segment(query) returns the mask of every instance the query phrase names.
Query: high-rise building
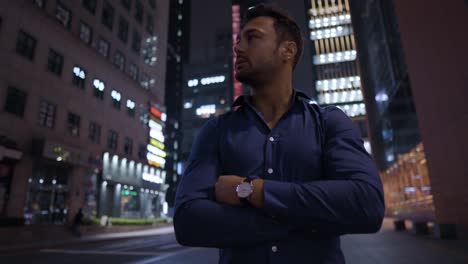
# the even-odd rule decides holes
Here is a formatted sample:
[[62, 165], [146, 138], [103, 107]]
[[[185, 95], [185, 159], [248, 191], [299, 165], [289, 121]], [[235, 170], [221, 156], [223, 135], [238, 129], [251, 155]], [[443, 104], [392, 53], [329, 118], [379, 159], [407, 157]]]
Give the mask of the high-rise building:
[[180, 149], [180, 144], [182, 137], [182, 133], [180, 129], [181, 123], [183, 104], [182, 91], [184, 87], [183, 76], [183, 65], [188, 63], [190, 51], [190, 43], [191, 5], [189, 0], [176, 0], [170, 1], [169, 14], [169, 23], [167, 51], [166, 91], [165, 98], [167, 117], [165, 129], [165, 146], [167, 154], [166, 163], [166, 182], [169, 186], [166, 197], [170, 209], [174, 206], [174, 200], [177, 183], [182, 172], [182, 164], [180, 161], [181, 154]]
[[418, 125], [408, 73], [393, 5], [392, 0], [378, 0], [374, 1], [350, 1], [353, 18], [353, 26], [355, 34], [361, 72], [361, 80], [368, 112], [369, 126], [373, 157], [381, 171], [385, 170], [397, 160], [398, 155], [407, 153], [421, 142]]
[[[418, 124], [407, 67], [396, 16], [392, 0], [378, 0], [374, 1], [350, 1], [353, 18], [353, 27], [355, 31], [357, 49], [359, 56], [359, 61], [362, 72], [361, 78], [368, 114], [370, 136], [373, 156], [379, 169], [383, 181], [387, 215], [399, 219], [396, 226], [401, 226], [404, 220], [412, 220], [417, 219], [421, 222], [434, 219], [433, 198], [424, 147], [421, 141]], [[424, 225], [413, 223], [416, 228], [424, 231]]]
[[366, 108], [361, 88], [361, 78], [359, 69], [357, 52], [350, 12], [349, 0], [311, 0], [309, 8], [309, 26], [310, 32], [309, 36], [313, 43], [313, 62], [317, 78], [315, 85], [318, 103], [323, 106], [330, 105], [335, 105], [344, 111], [358, 126], [364, 139], [366, 148], [370, 153], [370, 146], [368, 134]]
[[184, 102], [181, 128], [183, 135], [181, 147], [182, 160], [187, 160], [191, 150], [194, 141], [199, 130], [208, 118], [230, 111], [232, 102], [232, 83], [229, 64], [196, 65], [186, 65], [184, 68], [184, 80], [186, 81], [183, 93]]
[[0, 184], [0, 217], [25, 218], [29, 223], [50, 222], [62, 223], [72, 218], [80, 207], [87, 216], [142, 217], [158, 216], [164, 211], [165, 175], [164, 146], [152, 147], [149, 139], [154, 137], [163, 142], [165, 69], [168, 8], [167, 1], [158, 0], [142, 1], [100, 1], [94, 0], [72, 1], [43, 1], [21, 0], [17, 1], [3, 1], [0, 5], [0, 55], [3, 65], [9, 65], [0, 69], [0, 133], [3, 137], [0, 158], [1, 177]]

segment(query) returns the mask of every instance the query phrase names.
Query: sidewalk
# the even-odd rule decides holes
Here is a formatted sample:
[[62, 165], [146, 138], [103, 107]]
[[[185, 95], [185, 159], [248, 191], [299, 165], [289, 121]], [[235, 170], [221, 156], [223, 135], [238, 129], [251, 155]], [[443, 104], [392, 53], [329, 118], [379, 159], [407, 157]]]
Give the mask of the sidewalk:
[[14, 251], [31, 250], [41, 247], [48, 247], [60, 245], [68, 245], [91, 242], [130, 238], [169, 234], [174, 232], [173, 225], [166, 223], [148, 226], [111, 226], [107, 227], [95, 226], [85, 226], [81, 227], [82, 237], [74, 237], [71, 232], [67, 227], [54, 225], [28, 226], [20, 227], [0, 228], [0, 254]]

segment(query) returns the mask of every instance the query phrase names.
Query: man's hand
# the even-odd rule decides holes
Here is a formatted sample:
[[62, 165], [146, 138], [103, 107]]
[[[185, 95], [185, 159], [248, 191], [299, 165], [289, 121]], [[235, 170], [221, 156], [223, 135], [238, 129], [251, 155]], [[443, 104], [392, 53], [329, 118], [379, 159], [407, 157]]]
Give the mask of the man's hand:
[[217, 184], [216, 182], [215, 187], [215, 191], [216, 201], [222, 203], [232, 205], [241, 205], [241, 201], [237, 195], [236, 189], [239, 184], [242, 183], [245, 177], [241, 177], [236, 175], [223, 175], [218, 178]]

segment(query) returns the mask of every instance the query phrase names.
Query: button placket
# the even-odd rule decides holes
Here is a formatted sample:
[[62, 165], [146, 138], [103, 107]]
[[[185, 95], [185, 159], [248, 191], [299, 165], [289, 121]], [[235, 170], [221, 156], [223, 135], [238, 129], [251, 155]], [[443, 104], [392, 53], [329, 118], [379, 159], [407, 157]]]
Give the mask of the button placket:
[[274, 179], [271, 177], [274, 171], [273, 168], [274, 153], [274, 149], [275, 137], [272, 135], [268, 135], [266, 138], [265, 157], [265, 171], [268, 179]]

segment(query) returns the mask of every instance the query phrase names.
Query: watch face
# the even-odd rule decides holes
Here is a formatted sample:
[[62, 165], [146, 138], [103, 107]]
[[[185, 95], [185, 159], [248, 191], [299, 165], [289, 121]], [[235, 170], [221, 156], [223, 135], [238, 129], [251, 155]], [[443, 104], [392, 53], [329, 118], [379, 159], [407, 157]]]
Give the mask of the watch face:
[[253, 191], [253, 189], [250, 183], [244, 182], [240, 184], [239, 184], [236, 189], [238, 197], [241, 198], [247, 198]]

